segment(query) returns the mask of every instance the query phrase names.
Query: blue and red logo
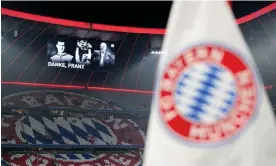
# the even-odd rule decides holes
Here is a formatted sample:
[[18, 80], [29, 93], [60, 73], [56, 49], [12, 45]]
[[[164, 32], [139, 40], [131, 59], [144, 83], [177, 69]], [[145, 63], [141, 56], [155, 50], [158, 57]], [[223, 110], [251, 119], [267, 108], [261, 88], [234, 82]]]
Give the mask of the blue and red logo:
[[234, 52], [218, 45], [201, 45], [189, 49], [179, 54], [179, 56], [168, 64], [163, 73], [160, 84], [159, 97], [159, 108], [162, 118], [166, 125], [171, 131], [190, 143], [205, 144], [216, 144], [220, 142], [225, 141], [237, 135], [241, 129], [245, 128], [248, 124], [256, 110], [257, 104], [258, 83], [256, 75], [246, 62], [246, 61]]

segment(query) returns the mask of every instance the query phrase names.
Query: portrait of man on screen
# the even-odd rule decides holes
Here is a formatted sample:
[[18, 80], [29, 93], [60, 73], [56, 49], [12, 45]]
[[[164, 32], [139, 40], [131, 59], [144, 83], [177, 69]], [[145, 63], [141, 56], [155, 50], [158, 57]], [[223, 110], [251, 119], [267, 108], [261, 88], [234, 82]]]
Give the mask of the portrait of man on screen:
[[73, 56], [65, 52], [66, 46], [66, 42], [64, 40], [58, 39], [55, 46], [56, 46], [57, 52], [56, 54], [50, 57], [51, 62], [59, 63], [63, 63], [68, 62], [66, 63], [72, 62], [73, 58]]
[[99, 66], [100, 67], [113, 66], [115, 62], [115, 56], [108, 48], [106, 43], [104, 42], [103, 41], [100, 45], [100, 50], [96, 50], [95, 53], [96, 53], [95, 60]]

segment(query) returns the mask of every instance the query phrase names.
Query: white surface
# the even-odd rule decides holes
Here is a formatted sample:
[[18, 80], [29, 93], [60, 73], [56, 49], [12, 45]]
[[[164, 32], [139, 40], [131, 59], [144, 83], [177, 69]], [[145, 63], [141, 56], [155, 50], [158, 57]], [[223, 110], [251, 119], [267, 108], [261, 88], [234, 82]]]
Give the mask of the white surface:
[[[227, 144], [214, 148], [204, 148], [189, 146], [179, 138], [171, 133], [165, 126], [160, 117], [156, 104], [157, 98], [154, 97], [152, 105], [148, 132], [143, 166], [276, 166], [276, 129], [272, 109], [262, 85], [258, 85], [262, 96], [257, 117], [242, 134], [240, 137], [231, 144]], [[167, 55], [162, 55], [159, 64], [157, 75], [158, 83], [163, 70], [167, 63], [182, 50], [194, 44], [212, 42], [228, 46], [236, 50], [248, 60], [247, 62], [256, 70], [256, 67], [249, 50], [245, 42], [230, 10], [226, 2], [222, 1], [185, 2], [181, 1], [174, 2], [169, 20], [167, 33], [164, 40], [162, 51], [166, 50]]]

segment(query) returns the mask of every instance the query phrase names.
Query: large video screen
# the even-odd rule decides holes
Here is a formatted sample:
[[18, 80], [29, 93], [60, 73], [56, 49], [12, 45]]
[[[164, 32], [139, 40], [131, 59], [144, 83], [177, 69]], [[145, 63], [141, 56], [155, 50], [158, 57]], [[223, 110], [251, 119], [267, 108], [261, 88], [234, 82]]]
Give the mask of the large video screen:
[[115, 62], [116, 44], [114, 43], [107, 42], [94, 39], [82, 39], [71, 37], [69, 40], [68, 37], [61, 37], [63, 36], [49, 40], [47, 44], [47, 63], [48, 67], [68, 68], [79, 69], [102, 70], [113, 70], [114, 68]]

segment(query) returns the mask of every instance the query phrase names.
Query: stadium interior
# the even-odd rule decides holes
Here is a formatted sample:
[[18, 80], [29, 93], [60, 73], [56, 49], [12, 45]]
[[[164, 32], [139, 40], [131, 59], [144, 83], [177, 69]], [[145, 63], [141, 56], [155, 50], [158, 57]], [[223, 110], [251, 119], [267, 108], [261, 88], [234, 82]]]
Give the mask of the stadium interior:
[[[2, 8], [1, 13], [1, 75], [2, 94], [1, 121], [1, 155], [1, 166], [50, 166], [54, 165], [67, 166], [142, 166], [143, 153], [152, 97], [154, 93], [154, 80], [159, 56], [167, 54], [161, 51], [162, 42], [166, 29], [128, 27], [124, 27], [73, 21], [49, 17]], [[254, 57], [268, 95], [273, 105], [276, 106], [276, 67], [274, 67], [276, 39], [276, 3], [273, 3], [251, 14], [237, 19], [241, 31]], [[65, 36], [67, 41], [77, 38], [89, 41], [94, 48], [95, 43], [104, 42], [109, 46], [115, 48], [115, 61], [113, 70], [101, 70], [54, 67], [48, 66], [46, 58], [48, 49], [47, 40], [56, 39], [61, 36]]]

